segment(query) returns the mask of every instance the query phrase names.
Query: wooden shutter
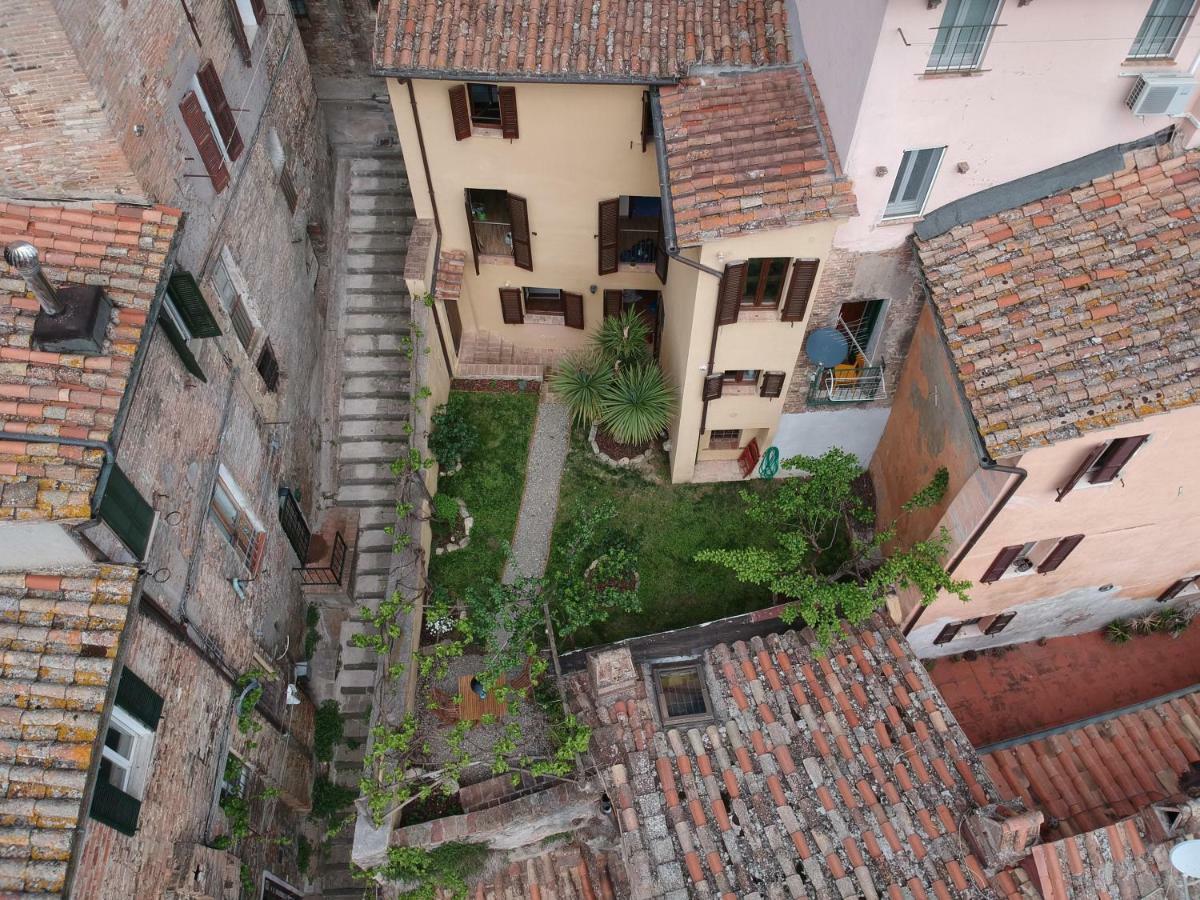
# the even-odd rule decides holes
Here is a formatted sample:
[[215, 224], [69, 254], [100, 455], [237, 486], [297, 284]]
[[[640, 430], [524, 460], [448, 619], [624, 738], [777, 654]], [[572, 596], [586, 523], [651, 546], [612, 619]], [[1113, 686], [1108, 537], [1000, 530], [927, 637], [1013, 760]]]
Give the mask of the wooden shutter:
[[219, 144], [209, 125], [195, 92], [189, 90], [180, 101], [179, 109], [196, 146], [199, 157], [210, 179], [215, 192], [220, 194], [229, 184], [229, 174]]
[[777, 398], [781, 396], [786, 374], [782, 372], [766, 372], [763, 376], [760, 388], [760, 396], [766, 398]]
[[785, 298], [781, 317], [783, 321], [801, 321], [805, 316], [809, 299], [813, 289], [820, 260], [797, 259], [793, 264], [792, 273]]
[[666, 284], [669, 264], [669, 257], [666, 250], [663, 221], [660, 213], [657, 229], [657, 235], [655, 261], [655, 271], [657, 276], [662, 284]]
[[717, 325], [734, 324], [738, 319], [742, 295], [743, 294], [747, 267], [746, 263], [727, 264], [723, 272], [718, 292], [717, 309]]
[[515, 88], [510, 86], [500, 86], [498, 92], [502, 138], [508, 139], [517, 139], [519, 135]]
[[1003, 631], [1016, 617], [1016, 612], [1008, 612], [996, 616], [984, 631], [984, 635], [994, 635]]
[[603, 312], [604, 318], [614, 317], [620, 314], [622, 306], [622, 293], [620, 290], [606, 289], [603, 294]]
[[945, 625], [934, 639], [933, 644], [939, 645], [948, 643], [954, 639], [964, 626], [965, 622], [955, 622]]
[[1117, 439], [1110, 443], [1104, 453], [1098, 460], [1098, 469], [1089, 479], [1090, 483], [1099, 484], [1111, 482], [1118, 476], [1121, 470], [1136, 452], [1148, 439], [1148, 435], [1137, 436]]
[[980, 579], [980, 583], [991, 583], [997, 581], [1007, 570], [1012, 563], [1020, 554], [1025, 545], [1015, 545], [1003, 548], [987, 569]]
[[125, 668], [121, 673], [115, 700], [116, 704], [151, 730], [156, 730], [161, 716], [163, 699], [129, 669]]
[[237, 7], [237, 0], [225, 0], [226, 11], [235, 40], [245, 65], [249, 66], [251, 62], [251, 56], [250, 47], [240, 13]]
[[1183, 592], [1193, 581], [1198, 580], [1194, 577], [1186, 577], [1176, 581], [1155, 599], [1157, 602], [1164, 603], [1174, 598]]
[[760, 458], [760, 451], [756, 437], [746, 446], [739, 457], [738, 462], [742, 477], [745, 478], [752, 474]]
[[598, 274], [603, 275], [617, 272], [619, 263], [618, 242], [619, 198], [599, 202], [598, 208]]
[[187, 343], [184, 335], [180, 332], [171, 316], [161, 309], [157, 321], [163, 328], [165, 334], [188, 371], [203, 382], [207, 382], [206, 376]]
[[1057, 491], [1056, 502], [1060, 502], [1076, 485], [1084, 476], [1101, 455], [1105, 452], [1108, 444], [1101, 444], [1091, 449], [1081, 464], [1066, 483]]
[[136, 832], [140, 809], [140, 801], [117, 788], [102, 777], [96, 781], [89, 813], [90, 817], [129, 836], [133, 836]]
[[479, 243], [476, 231], [474, 214], [472, 208], [469, 189], [464, 191], [466, 217], [474, 265], [477, 276], [480, 272], [479, 261]]
[[531, 237], [528, 217], [527, 202], [524, 198], [513, 194], [508, 194], [507, 198], [510, 215], [514, 263], [517, 267], [529, 270], [533, 270], [531, 247]]
[[499, 291], [502, 317], [502, 321], [506, 324], [523, 324], [523, 318], [521, 290], [516, 288], [500, 288]]
[[459, 85], [449, 89], [449, 97], [454, 133], [456, 140], [461, 141], [471, 136], [471, 127], [470, 112], [467, 94], [467, 89], [465, 85]]
[[717, 372], [708, 375], [704, 378], [702, 392], [702, 400], [708, 401], [720, 398], [723, 392], [723, 373]]
[[197, 76], [203, 91], [213, 118], [216, 123], [227, 154], [231, 161], [237, 160], [243, 151], [244, 147], [240, 134], [236, 126], [235, 118], [228, 103], [219, 77], [212, 62], [208, 61], [200, 70]]
[[255, 19], [257, 24], [261, 26], [264, 22], [266, 18], [266, 9], [265, 0], [251, 0], [251, 5]]
[[290, 212], [294, 214], [298, 205], [298, 194], [289, 170], [286, 166], [280, 172], [278, 184], [284, 196]]
[[184, 321], [193, 338], [208, 338], [218, 336], [222, 333], [216, 320], [209, 308], [195, 279], [189, 272], [176, 270], [170, 277], [168, 288], [171, 298]]
[[562, 296], [564, 304], [564, 324], [568, 327], [583, 329], [585, 325], [583, 302], [582, 294], [563, 292]]
[[642, 150], [645, 152], [654, 139], [653, 128], [653, 121], [651, 109], [650, 95], [649, 91], [643, 91], [642, 98], [642, 119], [641, 130]]
[[154, 510], [143, 498], [119, 466], [113, 465], [97, 511], [99, 516], [139, 560], [145, 557], [154, 520]]
[[1080, 534], [1062, 538], [1055, 546], [1047, 557], [1038, 567], [1038, 573], [1045, 574], [1056, 570], [1078, 545], [1084, 539], [1084, 535]]
[[247, 563], [250, 571], [253, 576], [258, 576], [265, 554], [266, 532], [257, 532], [249, 556]]

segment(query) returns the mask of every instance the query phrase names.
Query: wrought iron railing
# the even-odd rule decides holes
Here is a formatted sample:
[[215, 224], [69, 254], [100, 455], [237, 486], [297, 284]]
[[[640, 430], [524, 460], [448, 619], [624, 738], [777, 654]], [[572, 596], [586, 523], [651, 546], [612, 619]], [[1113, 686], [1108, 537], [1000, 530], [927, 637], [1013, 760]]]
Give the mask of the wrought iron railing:
[[1194, 15], [1189, 13], [1181, 15], [1147, 15], [1134, 41], [1127, 58], [1134, 59], [1168, 59], [1174, 56], [1180, 38]]
[[347, 551], [345, 542], [340, 531], [335, 534], [329, 564], [321, 566], [305, 566], [298, 569], [302, 584], [306, 586], [322, 585], [327, 586], [341, 586], [343, 578]]
[[925, 72], [944, 72], [969, 71], [977, 69], [981, 64], [984, 52], [997, 25], [992, 23], [984, 25], [942, 26], [935, 29], [936, 33], [932, 51], [926, 66]]
[[288, 488], [284, 487], [279, 489], [279, 519], [284, 531], [302, 566], [307, 562], [311, 536], [311, 532], [305, 520], [294, 493]]
[[859, 368], [851, 366], [840, 366], [831, 368], [819, 368], [810, 387], [808, 400], [810, 404], [815, 405], [848, 402], [862, 402], [875, 400], [886, 396], [886, 386], [883, 366], [875, 366]]

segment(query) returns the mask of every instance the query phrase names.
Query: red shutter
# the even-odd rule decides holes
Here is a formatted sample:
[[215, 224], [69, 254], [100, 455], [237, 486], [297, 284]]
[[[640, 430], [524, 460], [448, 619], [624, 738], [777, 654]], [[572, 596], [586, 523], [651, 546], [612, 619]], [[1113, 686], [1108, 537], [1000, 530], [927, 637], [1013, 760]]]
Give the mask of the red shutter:
[[619, 198], [599, 202], [598, 210], [598, 274], [603, 275], [618, 272], [618, 238]]
[[523, 316], [521, 296], [521, 290], [516, 288], [499, 288], [502, 317], [502, 321], [506, 324], [523, 324]]
[[519, 135], [515, 88], [508, 86], [500, 86], [498, 92], [502, 137], [508, 139], [517, 139]]
[[759, 461], [760, 455], [757, 439], [753, 439], [742, 452], [738, 460], [739, 467], [744, 479], [753, 473], [755, 467]]
[[517, 267], [529, 270], [533, 269], [531, 249], [531, 237], [528, 218], [527, 201], [522, 197], [508, 193], [507, 197], [510, 216], [514, 263]]
[[1157, 602], [1164, 603], [1174, 598], [1183, 592], [1192, 583], [1198, 579], [1195, 577], [1188, 577], [1179, 579], [1175, 582], [1156, 598]]
[[1111, 442], [1105, 452], [1098, 460], [1098, 466], [1096, 471], [1089, 479], [1090, 483], [1095, 484], [1109, 483], [1117, 478], [1122, 469], [1137, 451], [1148, 439], [1149, 435], [1142, 435], [1117, 439]]
[[225, 0], [225, 4], [232, 31], [245, 65], [249, 66], [251, 62], [250, 48], [240, 13], [237, 7], [237, 0]]
[[563, 292], [562, 296], [564, 303], [564, 324], [568, 327], [579, 329], [584, 329], [585, 323], [582, 294]]
[[614, 317], [620, 314], [622, 306], [622, 293], [620, 290], [606, 289], [603, 294], [603, 314], [605, 318]]
[[185, 123], [194, 141], [201, 161], [210, 179], [215, 192], [220, 193], [229, 184], [229, 175], [221, 150], [205, 116], [199, 100], [193, 91], [188, 91], [181, 100], [179, 107]]
[[765, 372], [760, 387], [760, 396], [766, 398], [776, 398], [781, 396], [786, 374], [782, 372]]
[[706, 376], [703, 382], [702, 395], [702, 401], [708, 401], [721, 398], [723, 390], [723, 373], [718, 372]]
[[267, 17], [265, 0], [251, 0], [251, 5], [257, 25], [262, 25]]
[[1056, 570], [1085, 537], [1079, 534], [1062, 538], [1038, 567], [1038, 573], [1045, 574]]
[[665, 246], [664, 229], [662, 217], [660, 213], [657, 229], [657, 238], [655, 260], [655, 268], [656, 274], [662, 284], [667, 282], [669, 259]]
[[996, 616], [984, 631], [984, 635], [994, 635], [1003, 631], [1016, 617], [1016, 612], [1008, 612]]
[[1107, 448], [1107, 444], [1101, 444], [1091, 449], [1081, 464], [1066, 483], [1059, 490], [1056, 497], [1056, 502], [1060, 502], [1078, 483]]
[[479, 260], [479, 243], [475, 226], [475, 218], [472, 208], [469, 189], [464, 191], [466, 216], [474, 266], [477, 275], [480, 275]]
[[449, 89], [449, 98], [455, 137], [457, 141], [461, 141], [471, 136], [471, 126], [470, 113], [467, 95], [467, 89], [465, 85], [459, 85]]
[[997, 581], [1007, 570], [1012, 563], [1020, 554], [1025, 545], [1016, 545], [1003, 548], [987, 569], [980, 579], [980, 583], [991, 583]]
[[964, 626], [965, 622], [955, 622], [945, 625], [932, 642], [936, 645], [946, 644], [953, 640]]
[[259, 532], [255, 537], [249, 561], [250, 573], [254, 576], [258, 576], [265, 554], [266, 532]]
[[747, 267], [746, 263], [734, 263], [725, 266], [719, 288], [717, 303], [717, 325], [733, 324], [737, 321], [744, 288]]
[[218, 128], [229, 159], [233, 161], [239, 158], [244, 148], [240, 134], [236, 126], [235, 118], [229, 106], [219, 77], [212, 62], [208, 61], [199, 71], [197, 75], [212, 115]]
[[801, 321], [805, 316], [809, 299], [813, 289], [820, 260], [798, 259], [793, 264], [791, 277], [785, 298], [781, 319], [785, 321]]

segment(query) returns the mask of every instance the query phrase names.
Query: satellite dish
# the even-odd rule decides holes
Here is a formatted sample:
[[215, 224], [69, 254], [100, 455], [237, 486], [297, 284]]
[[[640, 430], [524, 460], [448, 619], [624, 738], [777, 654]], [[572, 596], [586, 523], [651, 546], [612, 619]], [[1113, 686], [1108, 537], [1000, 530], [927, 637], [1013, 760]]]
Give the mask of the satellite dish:
[[840, 364], [845, 360], [848, 352], [848, 343], [845, 337], [837, 328], [828, 327], [814, 330], [809, 336], [805, 346], [805, 351], [809, 358], [821, 366], [830, 367]]
[[1183, 875], [1189, 878], [1200, 878], [1200, 839], [1184, 841], [1170, 851], [1170, 861], [1173, 867]]

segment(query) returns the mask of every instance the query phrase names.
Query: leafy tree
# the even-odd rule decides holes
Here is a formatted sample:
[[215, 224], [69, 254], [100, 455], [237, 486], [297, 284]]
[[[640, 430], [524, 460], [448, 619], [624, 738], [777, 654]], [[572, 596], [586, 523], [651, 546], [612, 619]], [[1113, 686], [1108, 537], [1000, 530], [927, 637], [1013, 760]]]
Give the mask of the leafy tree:
[[[855, 491], [855, 481], [864, 473], [855, 456], [835, 447], [819, 457], [797, 456], [784, 461], [782, 467], [806, 473], [806, 477], [784, 478], [776, 491], [762, 496], [743, 491], [744, 513], [764, 534], [776, 536], [772, 545], [738, 549], [706, 549], [697, 554], [696, 560], [727, 566], [740, 581], [766, 586], [791, 601], [781, 617], [788, 623], [801, 618], [826, 645], [839, 635], [842, 623], [860, 624], [882, 606], [889, 595], [901, 589], [917, 589], [923, 604], [931, 603], [940, 591], [952, 592], [965, 602], [970, 582], [952, 580], [942, 562], [950, 537], [944, 527], [936, 538], [920, 541], [906, 549], [884, 550], [897, 534], [898, 519], [862, 537], [875, 523], [874, 512]], [[904, 514], [936, 505], [944, 496], [949, 476], [941, 468], [929, 485], [903, 505]]]
[[446, 403], [438, 407], [431, 417], [432, 430], [429, 436], [429, 449], [444, 471], [453, 469], [473, 450], [479, 440], [477, 432], [465, 415], [463, 399], [461, 395], [452, 393]]

